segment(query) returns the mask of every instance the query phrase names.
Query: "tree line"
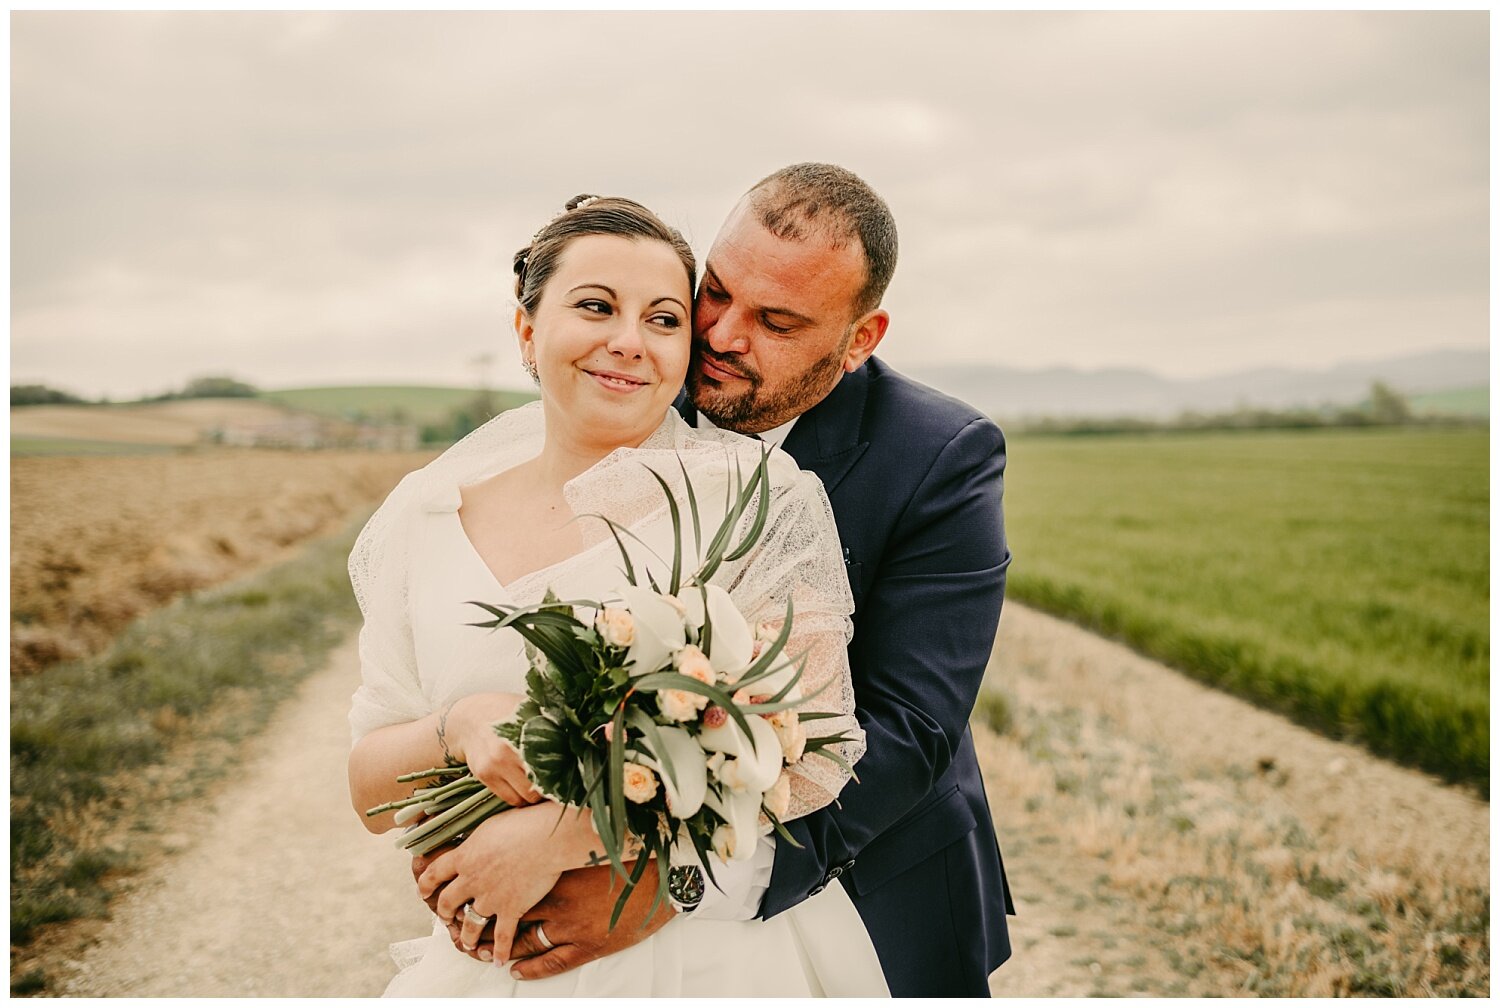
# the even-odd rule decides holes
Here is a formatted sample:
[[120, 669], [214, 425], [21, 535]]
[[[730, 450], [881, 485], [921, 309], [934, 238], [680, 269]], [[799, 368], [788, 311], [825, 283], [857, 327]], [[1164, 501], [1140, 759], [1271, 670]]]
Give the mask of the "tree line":
[[[145, 398], [138, 401], [151, 402], [206, 398], [250, 398], [259, 395], [259, 389], [252, 385], [227, 376], [206, 376], [192, 379], [180, 389]], [[93, 405], [109, 404], [108, 398], [89, 400], [66, 391], [39, 384], [11, 385], [11, 406], [21, 406], [53, 404]]]
[[1364, 402], [1350, 406], [1303, 407], [1279, 409], [1244, 406], [1228, 411], [1212, 413], [1185, 411], [1170, 419], [1156, 419], [1133, 416], [1101, 417], [1052, 417], [1026, 418], [1006, 424], [1008, 429], [1029, 433], [1073, 435], [1186, 431], [1224, 431], [1258, 429], [1302, 429], [1471, 423], [1488, 425], [1488, 418], [1440, 415], [1419, 415], [1411, 407], [1407, 398], [1384, 383], [1376, 381]]

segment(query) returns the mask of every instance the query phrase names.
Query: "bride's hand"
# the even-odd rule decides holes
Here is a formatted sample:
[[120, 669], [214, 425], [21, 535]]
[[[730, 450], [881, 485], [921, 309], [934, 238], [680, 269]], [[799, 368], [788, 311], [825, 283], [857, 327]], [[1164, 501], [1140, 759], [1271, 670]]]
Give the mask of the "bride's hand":
[[495, 733], [493, 725], [511, 719], [523, 698], [517, 694], [501, 693], [483, 693], [461, 698], [452, 705], [446, 721], [446, 737], [454, 757], [468, 764], [470, 770], [488, 789], [510, 805], [518, 807], [538, 802], [542, 796], [528, 778], [526, 765], [515, 747]]
[[480, 917], [494, 917], [494, 947], [498, 952], [510, 950], [520, 916], [542, 899], [552, 888], [574, 854], [579, 841], [593, 835], [585, 817], [565, 816], [560, 823], [557, 804], [547, 803], [508, 811], [485, 820], [457, 847], [434, 858], [417, 879], [419, 893], [425, 902], [441, 888], [434, 911], [442, 921], [460, 923], [462, 947], [472, 950], [479, 942], [485, 925], [464, 920], [462, 906], [471, 901]]

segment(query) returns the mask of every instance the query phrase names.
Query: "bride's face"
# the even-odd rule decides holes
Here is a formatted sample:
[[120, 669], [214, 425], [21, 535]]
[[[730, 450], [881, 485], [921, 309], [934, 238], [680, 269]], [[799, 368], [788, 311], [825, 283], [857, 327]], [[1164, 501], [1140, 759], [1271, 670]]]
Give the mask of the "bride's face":
[[522, 357], [536, 362], [549, 431], [568, 432], [573, 439], [604, 448], [637, 445], [656, 429], [683, 384], [690, 353], [691, 293], [686, 269], [675, 251], [662, 241], [590, 234], [569, 242], [546, 286], [534, 317], [517, 310], [517, 329]]

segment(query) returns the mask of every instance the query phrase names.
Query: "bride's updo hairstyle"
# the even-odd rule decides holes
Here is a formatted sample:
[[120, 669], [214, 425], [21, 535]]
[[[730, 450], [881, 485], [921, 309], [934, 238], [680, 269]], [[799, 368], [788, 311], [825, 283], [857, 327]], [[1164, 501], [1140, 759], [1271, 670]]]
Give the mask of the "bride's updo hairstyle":
[[650, 210], [631, 200], [619, 197], [600, 197], [584, 194], [569, 200], [564, 211], [546, 224], [533, 237], [531, 243], [516, 253], [513, 262], [516, 298], [521, 308], [529, 315], [534, 316], [539, 306], [543, 292], [568, 244], [576, 238], [593, 235], [611, 235], [629, 238], [660, 241], [668, 245], [677, 253], [687, 273], [690, 292], [696, 288], [696, 264], [693, 252], [680, 233], [663, 222]]

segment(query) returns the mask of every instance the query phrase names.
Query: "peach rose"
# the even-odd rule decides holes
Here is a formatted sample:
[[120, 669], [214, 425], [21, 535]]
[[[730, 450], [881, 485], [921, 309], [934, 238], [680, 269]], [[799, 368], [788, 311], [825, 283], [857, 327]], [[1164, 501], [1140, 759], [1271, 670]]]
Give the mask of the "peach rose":
[[707, 697], [683, 690], [665, 689], [656, 694], [662, 715], [672, 721], [683, 722], [693, 720], [708, 703]]
[[770, 790], [766, 792], [763, 801], [767, 810], [779, 820], [784, 819], [789, 808], [790, 800], [790, 776], [784, 771]]
[[627, 800], [637, 803], [643, 803], [652, 799], [658, 791], [658, 779], [650, 768], [632, 762], [626, 762], [623, 766], [623, 795]]

